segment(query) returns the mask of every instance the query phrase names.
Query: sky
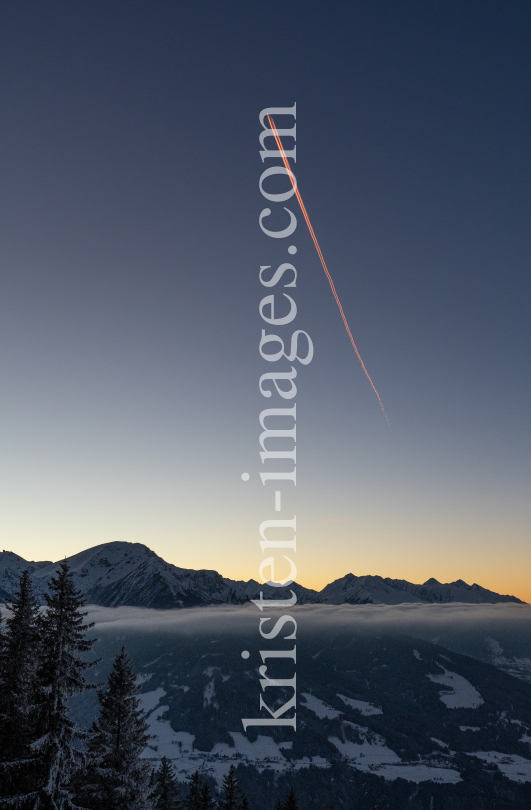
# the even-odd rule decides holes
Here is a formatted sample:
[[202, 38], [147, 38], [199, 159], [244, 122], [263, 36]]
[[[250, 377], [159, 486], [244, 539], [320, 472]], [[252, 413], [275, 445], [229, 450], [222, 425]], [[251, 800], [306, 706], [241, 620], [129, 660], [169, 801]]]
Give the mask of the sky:
[[[0, 375], [0, 546], [31, 560], [55, 560], [109, 540], [141, 542], [177, 566], [214, 569], [234, 579], [258, 579], [260, 522], [297, 515], [297, 580], [316, 589], [348, 573], [375, 574], [417, 582], [465, 580], [531, 602], [529, 333], [531, 8], [526, 2], [387, 1], [230, 3], [129, 0], [41, 3], [25, 0], [0, 7], [1, 118], [0, 123]], [[291, 403], [266, 401], [257, 388], [260, 375], [273, 369], [258, 353], [261, 330], [259, 268], [289, 261], [297, 267], [297, 329], [308, 331], [315, 349], [310, 365], [297, 364], [297, 487], [283, 486], [281, 513], [273, 511], [273, 486], [260, 483], [259, 412]], [[302, 217], [292, 238], [298, 254], [288, 256], [286, 240], [271, 239], [261, 232], [260, 110], [297, 103], [297, 181], [362, 358], [382, 398], [389, 424], [356, 358]]]

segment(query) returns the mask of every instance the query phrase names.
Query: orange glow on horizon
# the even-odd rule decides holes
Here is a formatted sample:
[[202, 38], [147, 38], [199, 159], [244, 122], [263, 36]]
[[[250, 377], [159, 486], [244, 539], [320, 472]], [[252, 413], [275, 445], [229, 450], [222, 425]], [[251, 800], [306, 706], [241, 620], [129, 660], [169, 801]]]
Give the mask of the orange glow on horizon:
[[378, 399], [379, 403], [388, 423], [389, 421], [378, 392], [364, 364], [356, 345], [350, 329], [339, 298], [311, 223], [301, 196], [296, 184], [292, 176], [290, 166], [273, 119], [268, 115], [267, 117], [288, 174], [314, 244], [338, 307], [347, 332], [352, 345], [365, 374], [371, 385]]
[[[392, 580], [405, 580], [413, 584], [420, 586], [433, 576], [442, 584], [450, 584], [460, 578], [456, 573], [440, 572], [428, 576], [426, 572], [410, 571], [382, 571], [379, 567], [372, 566], [368, 569], [352, 570], [353, 566], [346, 566], [324, 574], [319, 569], [303, 573], [296, 579], [297, 583], [307, 588], [320, 592], [327, 585], [351, 573], [358, 577], [369, 576], [380, 576], [384, 579], [388, 578]], [[470, 586], [475, 582], [481, 587], [501, 595], [510, 595], [515, 596], [526, 604], [531, 604], [531, 591], [528, 583], [519, 579], [505, 578], [501, 580], [495, 575], [489, 576], [484, 574], [477, 577], [465, 575], [464, 581]], [[480, 604], [491, 604], [489, 603], [476, 603]], [[230, 575], [224, 574], [230, 578]]]

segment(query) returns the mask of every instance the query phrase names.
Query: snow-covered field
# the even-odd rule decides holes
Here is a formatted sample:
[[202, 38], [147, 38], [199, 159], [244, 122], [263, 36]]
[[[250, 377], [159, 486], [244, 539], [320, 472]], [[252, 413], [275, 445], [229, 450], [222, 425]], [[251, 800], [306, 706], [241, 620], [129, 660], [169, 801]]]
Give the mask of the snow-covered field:
[[[214, 777], [219, 785], [232, 764], [245, 763], [254, 765], [260, 771], [267, 769], [284, 772], [292, 769], [297, 770], [311, 765], [328, 768], [331, 764], [319, 755], [288, 761], [280, 750], [291, 747], [291, 743], [278, 743], [271, 737], [265, 734], [258, 734], [256, 741], [252, 742], [241, 732], [229, 731], [234, 745], [216, 744], [209, 753], [199, 752], [193, 749], [194, 735], [173, 730], [169, 722], [161, 717], [169, 708], [164, 702], [165, 691], [160, 688], [141, 695], [141, 704], [146, 713], [152, 738], [142, 756], [146, 759], [157, 760], [164, 756], [171, 760], [180, 779], [184, 780], [199, 768]], [[390, 781], [400, 777], [413, 782], [430, 781], [455, 784], [461, 778], [458, 771], [449, 767], [437, 767], [424, 763], [404, 763], [397, 754], [386, 746], [384, 738], [371, 732], [368, 728], [346, 721], [345, 725], [353, 729], [361, 739], [361, 743], [345, 742], [335, 737], [329, 737], [330, 741], [355, 769], [376, 773]], [[339, 713], [314, 696], [305, 693], [306, 706], [320, 717], [337, 717]]]
[[338, 697], [347, 705], [354, 709], [358, 710], [363, 716], [368, 716], [382, 714], [382, 709], [366, 701], [352, 699], [338, 693]]
[[144, 759], [157, 760], [164, 756], [171, 760], [181, 781], [199, 769], [213, 776], [220, 785], [231, 764], [245, 763], [254, 765], [260, 772], [266, 769], [280, 771], [295, 770], [312, 765], [320, 767], [329, 767], [330, 763], [321, 756], [288, 761], [283, 755], [281, 747], [288, 748], [288, 744], [277, 743], [271, 736], [259, 734], [253, 743], [240, 731], [228, 731], [233, 741], [233, 746], [217, 743], [209, 753], [194, 750], [193, 745], [195, 737], [191, 733], [174, 731], [169, 722], [161, 717], [170, 708], [164, 703], [165, 691], [159, 688], [141, 695], [141, 705], [146, 714], [152, 739], [142, 755]]
[[449, 708], [476, 708], [484, 702], [483, 699], [475, 687], [467, 680], [458, 674], [441, 667], [443, 670], [443, 674], [439, 675], [428, 674], [427, 677], [433, 682], [447, 686], [448, 690], [440, 693], [440, 700]]
[[496, 765], [503, 774], [513, 781], [520, 782], [531, 782], [531, 761], [517, 755], [509, 755], [495, 751], [489, 751], [487, 752], [475, 752], [471, 754], [485, 762]]

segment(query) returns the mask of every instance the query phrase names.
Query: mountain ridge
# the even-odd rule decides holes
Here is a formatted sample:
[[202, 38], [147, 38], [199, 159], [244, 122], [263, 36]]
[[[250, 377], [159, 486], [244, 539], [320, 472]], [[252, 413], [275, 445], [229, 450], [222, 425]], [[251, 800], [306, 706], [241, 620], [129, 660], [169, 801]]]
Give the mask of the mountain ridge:
[[[216, 604], [242, 604], [256, 598], [263, 592], [266, 597], [287, 598], [291, 589], [296, 593], [298, 604], [314, 603], [335, 605], [344, 604], [380, 604], [465, 602], [472, 604], [506, 602], [525, 604], [515, 596], [498, 594], [475, 584], [469, 585], [461, 580], [450, 583], [439, 583], [434, 577], [419, 585], [402, 580], [371, 575], [357, 576], [350, 573], [330, 583], [319, 592], [295, 583], [287, 588], [274, 588], [251, 579], [247, 581], [230, 579], [211, 569], [184, 569], [167, 562], [144, 544], [117, 541], [94, 546], [67, 558], [74, 576], [75, 585], [84, 592], [88, 603], [111, 607], [126, 605], [159, 609], [180, 608]], [[29, 570], [38, 602], [44, 605], [48, 579], [56, 573], [60, 562], [42, 561], [28, 561], [11, 551], [3, 551], [0, 555], [0, 600], [10, 601], [16, 592], [20, 575], [25, 568]]]
[[[460, 579], [452, 583], [441, 583], [434, 578], [430, 578], [423, 584], [419, 585], [403, 580], [367, 575], [358, 577], [352, 574], [348, 574], [329, 584], [318, 593], [315, 602], [327, 604], [341, 604], [345, 603], [356, 604], [380, 603], [384, 604], [417, 603], [432, 603], [437, 604], [453, 602], [462, 602], [474, 604], [504, 602], [512, 602], [523, 603], [517, 597], [497, 594], [476, 584], [469, 585]], [[404, 598], [404, 594], [408, 594], [408, 598]]]

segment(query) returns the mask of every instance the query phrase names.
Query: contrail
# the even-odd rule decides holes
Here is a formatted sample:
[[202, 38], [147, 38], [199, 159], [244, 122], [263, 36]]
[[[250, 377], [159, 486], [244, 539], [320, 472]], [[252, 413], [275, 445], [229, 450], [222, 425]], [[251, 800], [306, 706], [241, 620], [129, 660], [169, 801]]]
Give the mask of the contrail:
[[288, 176], [291, 182], [314, 244], [338, 307], [347, 332], [357, 357], [377, 397], [383, 412], [388, 422], [388, 418], [377, 390], [366, 368], [355, 343], [331, 276], [329, 272], [324, 258], [301, 196], [296, 184], [291, 174], [290, 166], [273, 120], [269, 115], [267, 117], [285, 166], [288, 171]]

